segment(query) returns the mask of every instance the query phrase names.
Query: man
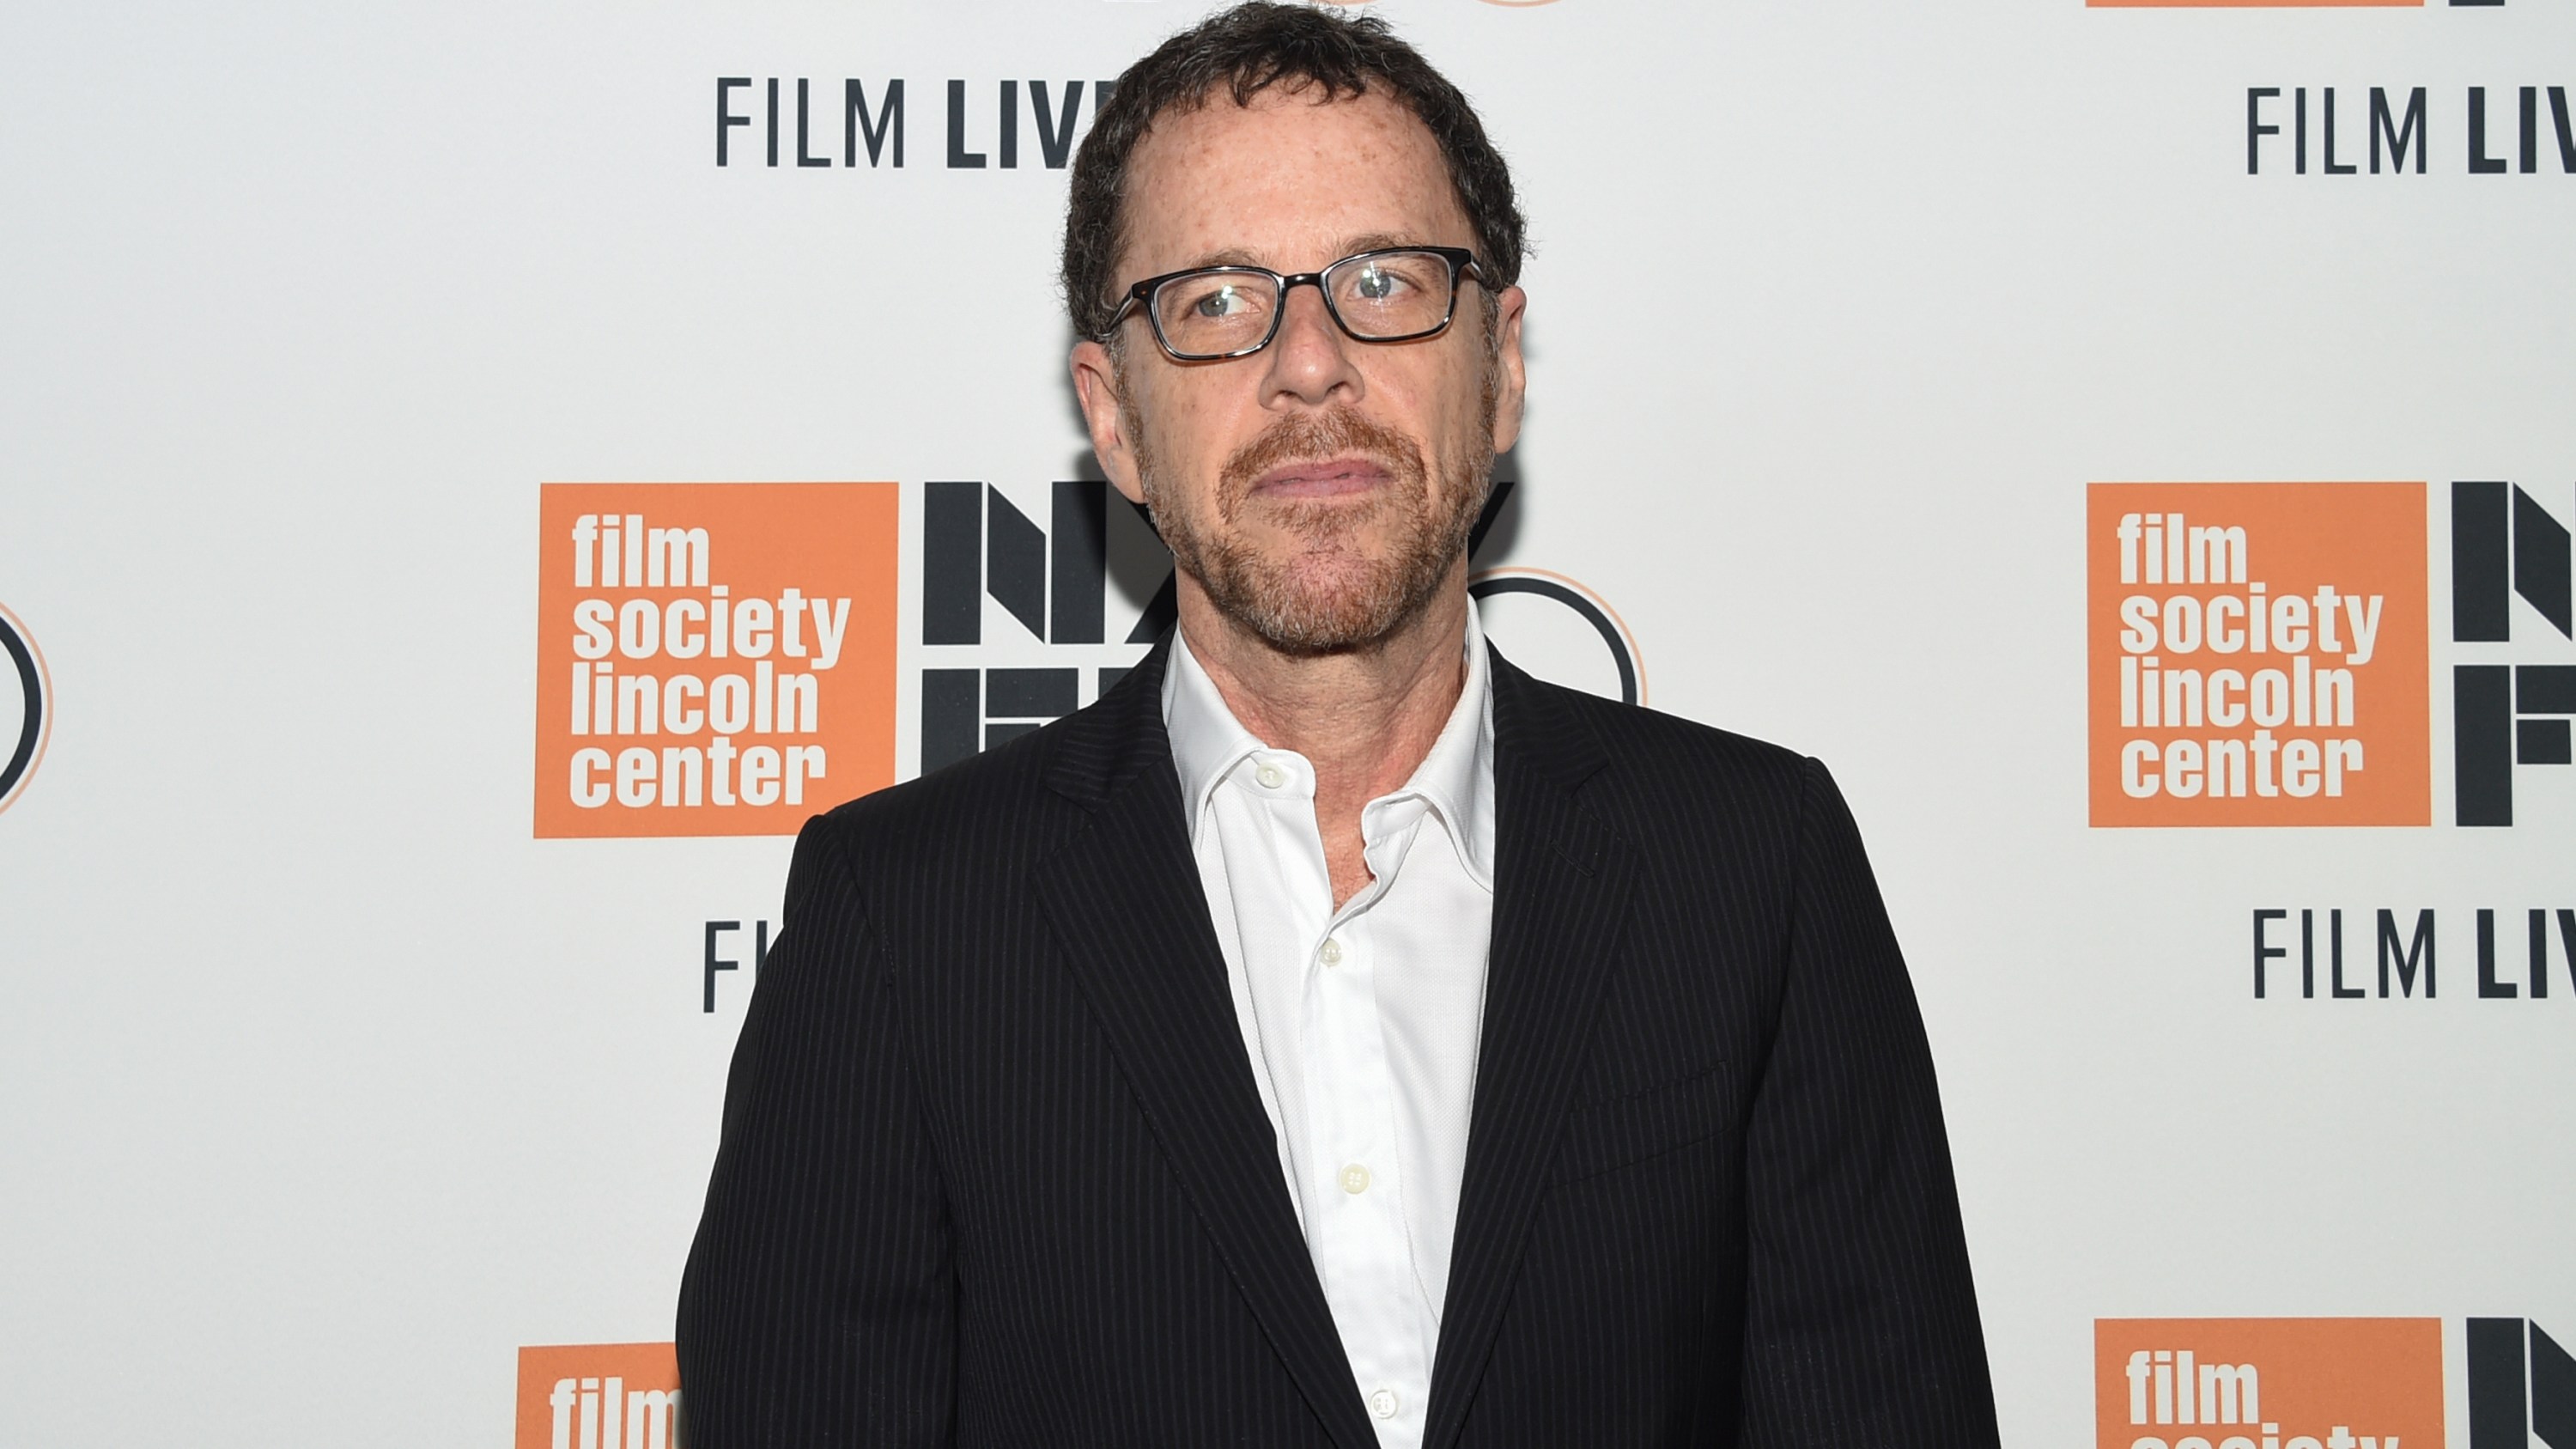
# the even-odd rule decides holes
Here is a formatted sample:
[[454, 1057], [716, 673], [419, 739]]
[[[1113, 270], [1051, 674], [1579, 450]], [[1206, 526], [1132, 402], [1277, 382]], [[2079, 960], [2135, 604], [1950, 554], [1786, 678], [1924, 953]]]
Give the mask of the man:
[[1928, 1050], [1904, 970], [1849, 817], [1821, 766], [1771, 747], [1535, 682], [1485, 647], [1465, 585], [1467, 536], [1522, 413], [1520, 228], [1507, 173], [1460, 94], [1376, 22], [1301, 7], [1244, 5], [1177, 37], [1128, 72], [1078, 156], [1065, 248], [1074, 380], [1102, 468], [1153, 517], [1178, 562], [1179, 629], [1095, 706], [1018, 742], [812, 821], [796, 848], [785, 922], [738, 1046], [714, 1181], [681, 1298], [679, 1347], [693, 1449], [820, 1445], [1991, 1446], [1993, 1409]]

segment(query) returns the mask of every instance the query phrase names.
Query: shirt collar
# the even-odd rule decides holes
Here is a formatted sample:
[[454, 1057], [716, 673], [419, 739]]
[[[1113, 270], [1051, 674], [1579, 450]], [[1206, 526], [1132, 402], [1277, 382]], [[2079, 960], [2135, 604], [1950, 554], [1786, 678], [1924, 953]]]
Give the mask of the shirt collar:
[[[1476, 884], [1490, 892], [1494, 886], [1494, 737], [1489, 660], [1476, 604], [1471, 598], [1467, 601], [1463, 639], [1467, 676], [1455, 707], [1427, 755], [1404, 786], [1383, 799], [1419, 796], [1449, 833]], [[1269, 747], [1241, 725], [1177, 628], [1163, 681], [1162, 709], [1195, 849], [1203, 829], [1210, 797], [1237, 765]]]

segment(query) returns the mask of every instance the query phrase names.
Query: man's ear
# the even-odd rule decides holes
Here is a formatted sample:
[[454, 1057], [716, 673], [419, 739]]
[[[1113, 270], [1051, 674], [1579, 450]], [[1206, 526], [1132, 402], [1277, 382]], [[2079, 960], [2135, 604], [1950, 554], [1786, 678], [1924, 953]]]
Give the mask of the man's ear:
[[1069, 356], [1072, 378], [1094, 452], [1107, 479], [1132, 503], [1144, 502], [1141, 475], [1136, 463], [1136, 440], [1128, 437], [1119, 389], [1118, 369], [1104, 344], [1087, 339], [1077, 342]]
[[1498, 372], [1492, 445], [1497, 454], [1508, 452], [1516, 441], [1523, 417], [1526, 376], [1521, 343], [1523, 318], [1527, 300], [1525, 292], [1516, 285], [1505, 289], [1497, 298], [1494, 346]]

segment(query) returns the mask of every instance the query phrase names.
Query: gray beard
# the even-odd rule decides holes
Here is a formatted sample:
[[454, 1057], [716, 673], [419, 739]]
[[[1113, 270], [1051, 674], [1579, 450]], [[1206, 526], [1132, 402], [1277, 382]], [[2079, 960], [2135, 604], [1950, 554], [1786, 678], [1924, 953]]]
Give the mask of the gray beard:
[[[1360, 450], [1373, 456], [1397, 476], [1398, 484], [1362, 513], [1337, 504], [1286, 504], [1273, 510], [1283, 530], [1304, 541], [1309, 557], [1270, 557], [1217, 530], [1202, 532], [1184, 505], [1179, 507], [1152, 456], [1140, 445], [1137, 457], [1148, 513], [1181, 569], [1197, 582], [1220, 614], [1282, 654], [1304, 657], [1363, 651], [1388, 639], [1423, 614], [1464, 552], [1490, 488], [1492, 452], [1482, 448], [1443, 481], [1436, 503], [1427, 487], [1421, 452], [1411, 440], [1343, 411], [1284, 420], [1228, 460], [1221, 472], [1215, 512], [1224, 524], [1234, 523], [1253, 477], [1282, 461]], [[1395, 547], [1384, 557], [1355, 560], [1341, 545], [1376, 522], [1388, 525]], [[1144, 437], [1131, 416], [1131, 436]]]

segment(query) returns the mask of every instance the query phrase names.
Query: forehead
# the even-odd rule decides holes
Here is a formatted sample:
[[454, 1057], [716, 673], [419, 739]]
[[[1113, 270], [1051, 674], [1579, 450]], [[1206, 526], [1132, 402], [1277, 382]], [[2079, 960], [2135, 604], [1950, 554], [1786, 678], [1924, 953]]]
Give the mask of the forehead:
[[1121, 275], [1132, 278], [1218, 261], [1249, 261], [1285, 271], [1313, 269], [1346, 253], [1353, 241], [1372, 246], [1386, 240], [1465, 246], [1474, 240], [1434, 137], [1409, 109], [1380, 90], [1319, 103], [1319, 91], [1272, 87], [1240, 107], [1221, 89], [1196, 111], [1169, 113], [1157, 120], [1130, 159]]

